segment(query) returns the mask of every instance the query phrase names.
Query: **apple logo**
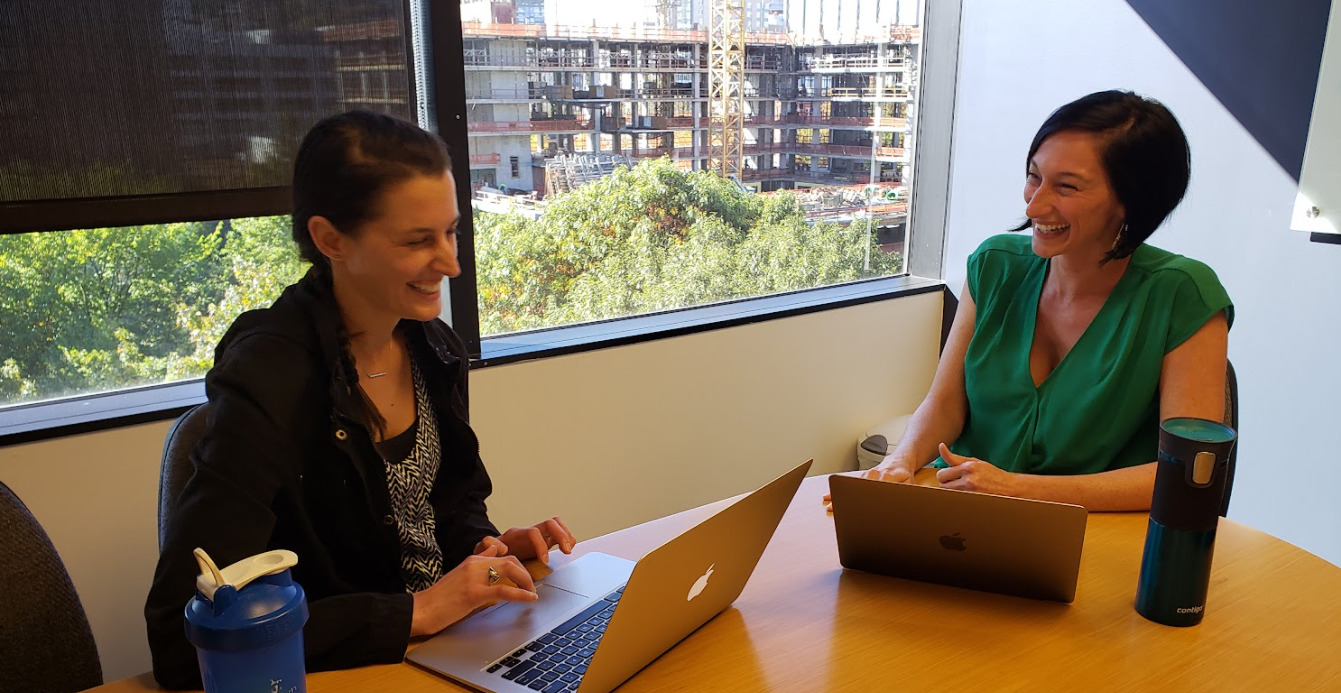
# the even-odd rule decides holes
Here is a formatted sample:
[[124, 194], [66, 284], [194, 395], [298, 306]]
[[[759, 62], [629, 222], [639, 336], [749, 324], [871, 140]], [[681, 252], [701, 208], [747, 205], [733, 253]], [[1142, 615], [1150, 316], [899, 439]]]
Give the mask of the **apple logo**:
[[953, 535], [944, 535], [939, 538], [940, 545], [947, 550], [960, 551], [966, 550], [966, 539], [957, 532]]
[[706, 589], [708, 581], [714, 570], [715, 563], [709, 566], [706, 572], [697, 579], [690, 588], [686, 601], [691, 601]]

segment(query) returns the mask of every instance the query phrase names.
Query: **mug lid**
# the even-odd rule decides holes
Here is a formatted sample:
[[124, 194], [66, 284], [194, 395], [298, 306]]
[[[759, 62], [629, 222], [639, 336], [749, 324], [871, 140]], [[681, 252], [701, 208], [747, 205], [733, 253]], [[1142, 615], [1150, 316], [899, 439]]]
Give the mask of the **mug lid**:
[[1235, 440], [1236, 435], [1234, 430], [1222, 423], [1204, 419], [1189, 417], [1179, 417], [1165, 420], [1161, 425], [1162, 430], [1181, 438], [1206, 443], [1227, 443]]

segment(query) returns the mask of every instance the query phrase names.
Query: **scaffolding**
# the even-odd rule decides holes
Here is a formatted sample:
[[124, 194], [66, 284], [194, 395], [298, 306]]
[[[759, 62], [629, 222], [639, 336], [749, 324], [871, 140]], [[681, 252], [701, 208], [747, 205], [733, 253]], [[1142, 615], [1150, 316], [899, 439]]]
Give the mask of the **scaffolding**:
[[745, 0], [710, 0], [708, 43], [709, 43], [708, 156], [707, 169], [724, 177], [739, 179], [743, 171], [743, 142], [745, 111]]
[[569, 192], [584, 184], [613, 173], [616, 167], [623, 165], [632, 168], [637, 162], [634, 158], [622, 155], [606, 154], [575, 154], [555, 156], [545, 160], [545, 176], [546, 188], [549, 195]]
[[[812, 186], [906, 182], [911, 175], [911, 145], [920, 49], [918, 27], [875, 27], [884, 39], [854, 44], [815, 43], [795, 34], [740, 34], [742, 8], [747, 29], [759, 2], [771, 7], [777, 0], [643, 0], [647, 21], [633, 28], [591, 26], [579, 37], [563, 25], [544, 25], [535, 36], [516, 33], [538, 28], [506, 24], [476, 26], [489, 34], [467, 34], [469, 140], [481, 152], [498, 152], [499, 162], [472, 162], [472, 182], [539, 191], [542, 196], [570, 188], [568, 174], [557, 168], [558, 185], [547, 185], [544, 160], [559, 153], [616, 154], [640, 159], [668, 155], [683, 169], [707, 170], [760, 191]], [[690, 15], [704, 22], [691, 32], [668, 28], [673, 14], [682, 27]]]

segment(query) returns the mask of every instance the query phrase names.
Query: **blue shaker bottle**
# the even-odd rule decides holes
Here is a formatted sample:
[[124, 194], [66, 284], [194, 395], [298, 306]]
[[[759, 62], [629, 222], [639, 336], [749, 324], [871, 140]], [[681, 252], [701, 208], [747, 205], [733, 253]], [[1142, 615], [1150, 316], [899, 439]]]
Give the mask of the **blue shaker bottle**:
[[1136, 610], [1147, 619], [1170, 626], [1192, 626], [1201, 622], [1205, 610], [1216, 530], [1228, 475], [1228, 458], [1236, 442], [1236, 434], [1233, 429], [1218, 422], [1193, 418], [1174, 418], [1161, 423], [1157, 472], [1136, 598]]
[[186, 636], [196, 648], [205, 693], [306, 693], [302, 629], [308, 618], [308, 609], [303, 589], [293, 581], [289, 569], [298, 561], [295, 553], [283, 550], [272, 551], [247, 558], [220, 570], [200, 548], [194, 552], [203, 572], [197, 579], [197, 592], [185, 608]]

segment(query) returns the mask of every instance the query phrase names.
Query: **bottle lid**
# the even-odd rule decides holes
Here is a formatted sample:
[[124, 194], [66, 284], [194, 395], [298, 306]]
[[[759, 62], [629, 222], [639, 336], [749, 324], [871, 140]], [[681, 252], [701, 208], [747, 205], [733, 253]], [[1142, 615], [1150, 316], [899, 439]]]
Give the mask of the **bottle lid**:
[[185, 607], [187, 638], [198, 648], [213, 651], [241, 651], [263, 648], [287, 638], [301, 630], [309, 615], [303, 589], [293, 581], [289, 570], [298, 560], [292, 551], [272, 551], [247, 558], [220, 570], [202, 549], [195, 549], [203, 573], [197, 578], [197, 592]]

